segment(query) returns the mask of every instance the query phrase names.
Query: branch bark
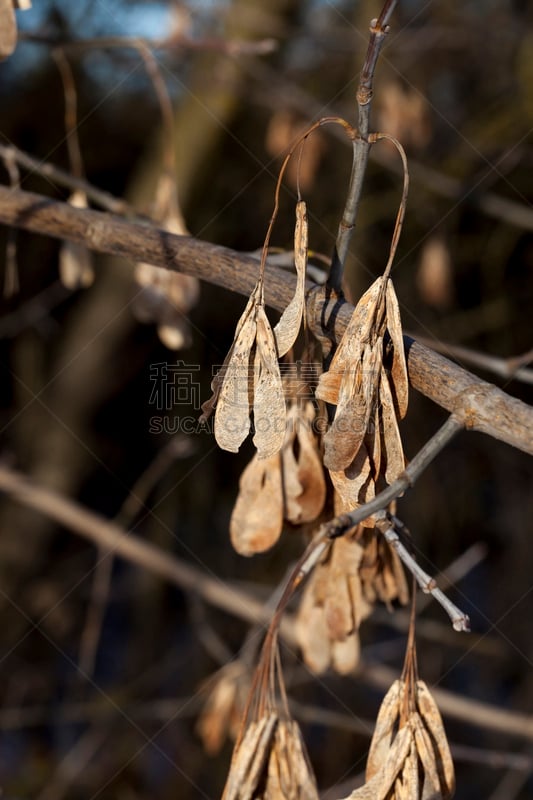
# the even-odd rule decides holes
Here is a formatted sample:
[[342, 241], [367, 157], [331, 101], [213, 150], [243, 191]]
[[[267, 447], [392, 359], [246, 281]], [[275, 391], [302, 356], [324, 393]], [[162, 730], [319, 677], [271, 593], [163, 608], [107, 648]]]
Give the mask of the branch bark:
[[[255, 287], [259, 264], [255, 259], [224, 247], [187, 237], [174, 235], [147, 224], [129, 222], [108, 213], [73, 208], [67, 204], [40, 195], [0, 186], [0, 223], [37, 233], [83, 244], [93, 250], [155, 265], [197, 276], [204, 281], [247, 295]], [[484, 433], [533, 455], [533, 408], [507, 394], [407, 336], [404, 336], [410, 382], [415, 389], [452, 413], [459, 407], [466, 413], [466, 428]], [[307, 307], [309, 325], [317, 337], [324, 341], [339, 341], [353, 312], [353, 305], [337, 298], [328, 298], [328, 289], [309, 284]], [[266, 276], [265, 297], [267, 304], [281, 312], [291, 299], [294, 289], [294, 276], [269, 265]]]

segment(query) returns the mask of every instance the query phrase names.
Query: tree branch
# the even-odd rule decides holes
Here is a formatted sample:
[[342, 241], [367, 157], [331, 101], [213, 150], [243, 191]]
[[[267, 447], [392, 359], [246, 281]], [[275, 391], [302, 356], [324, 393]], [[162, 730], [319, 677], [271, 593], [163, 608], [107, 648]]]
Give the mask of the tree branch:
[[[7, 493], [15, 500], [39, 512], [87, 539], [98, 547], [139, 566], [183, 589], [196, 593], [210, 604], [251, 623], [268, 625], [271, 619], [272, 611], [269, 603], [263, 604], [249, 593], [225, 583], [219, 578], [213, 577], [120, 527], [57, 493], [37, 485], [22, 475], [0, 464], [0, 491]], [[533, 724], [531, 716], [466, 698], [452, 692], [432, 687], [432, 691], [443, 713], [472, 725], [533, 740]], [[383, 665], [373, 663], [359, 666], [358, 676], [370, 684], [386, 690], [397, 677], [396, 671]], [[296, 647], [295, 619], [287, 614], [281, 621], [280, 634], [289, 645]]]
[[[133, 223], [107, 213], [74, 208], [67, 204], [40, 195], [0, 186], [0, 223], [45, 235], [80, 243], [95, 251], [125, 257], [133, 262], [141, 261], [193, 275], [208, 282], [248, 296], [256, 283], [259, 265], [257, 260], [226, 248], [189, 237], [174, 235], [148, 224]], [[533, 408], [505, 393], [405, 335], [404, 337], [410, 383], [413, 387], [453, 414], [460, 407], [465, 428], [482, 432], [533, 455]], [[308, 322], [315, 335], [323, 341], [339, 341], [353, 312], [353, 306], [342, 300], [329, 298], [328, 289], [309, 284], [307, 304]], [[268, 265], [265, 286], [265, 298], [268, 305], [280, 312], [284, 309], [293, 295], [295, 278], [282, 270]]]

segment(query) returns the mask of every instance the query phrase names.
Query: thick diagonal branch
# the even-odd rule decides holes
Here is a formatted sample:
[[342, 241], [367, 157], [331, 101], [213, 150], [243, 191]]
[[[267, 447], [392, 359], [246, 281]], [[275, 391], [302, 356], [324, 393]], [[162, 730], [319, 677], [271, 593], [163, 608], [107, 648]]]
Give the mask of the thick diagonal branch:
[[[125, 257], [133, 262], [142, 261], [196, 276], [205, 281], [247, 295], [253, 290], [257, 279], [258, 262], [250, 257], [220, 246], [187, 237], [174, 235], [151, 226], [126, 221], [108, 213], [73, 208], [69, 205], [43, 196], [0, 186], [0, 223], [57, 238], [80, 243], [95, 251]], [[469, 411], [464, 418], [466, 429], [480, 431], [533, 455], [533, 408], [501, 391], [409, 337], [404, 337], [410, 382], [413, 387], [450, 412], [454, 412], [458, 406]], [[345, 301], [327, 299], [326, 289], [310, 285], [307, 302], [308, 323], [318, 338], [339, 341], [353, 312], [353, 306]], [[294, 293], [294, 277], [278, 268], [268, 266], [264, 300], [273, 308], [282, 312]], [[327, 319], [329, 327], [325, 331], [323, 321]]]

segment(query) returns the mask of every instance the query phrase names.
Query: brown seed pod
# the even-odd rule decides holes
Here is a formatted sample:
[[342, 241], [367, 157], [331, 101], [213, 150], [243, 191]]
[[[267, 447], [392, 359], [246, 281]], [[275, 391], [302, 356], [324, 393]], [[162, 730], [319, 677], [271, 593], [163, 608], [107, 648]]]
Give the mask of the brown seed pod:
[[230, 521], [230, 535], [233, 546], [240, 555], [249, 556], [269, 549], [279, 538], [283, 525], [283, 492], [280, 454], [264, 459], [259, 459], [257, 453], [245, 469], [240, 479], [239, 492]]

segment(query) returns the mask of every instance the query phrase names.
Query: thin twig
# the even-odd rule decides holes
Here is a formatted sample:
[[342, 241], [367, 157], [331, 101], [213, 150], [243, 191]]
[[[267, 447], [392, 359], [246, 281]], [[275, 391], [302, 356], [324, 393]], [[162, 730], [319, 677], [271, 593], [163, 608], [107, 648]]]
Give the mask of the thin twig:
[[[97, 553], [97, 562], [94, 570], [87, 612], [80, 640], [79, 659], [80, 670], [85, 675], [92, 676], [98, 650], [104, 618], [108, 603], [114, 559], [114, 552], [108, 548], [99, 547]], [[116, 523], [123, 528], [129, 528], [133, 523], [139, 511], [146, 508], [145, 504], [148, 496], [176, 458], [183, 457], [190, 453], [191, 447], [187, 438], [176, 438], [171, 440], [157, 455], [138, 479], [128, 494], [116, 518]]]
[[43, 327], [44, 323], [58, 324], [51, 319], [51, 311], [64, 301], [73, 293], [63, 285], [60, 281], [56, 281], [19, 306], [16, 310], [3, 316], [0, 320], [0, 339], [13, 338], [29, 327], [36, 328]]
[[408, 489], [412, 487], [417, 479], [436, 456], [464, 426], [453, 413], [433, 436], [421, 449], [398, 478], [384, 490], [379, 493], [370, 501], [351, 512], [343, 513], [324, 525], [321, 530], [327, 538], [336, 538], [377, 512], [383, 510], [394, 500], [399, 497]]
[[275, 51], [278, 47], [278, 43], [273, 37], [250, 41], [212, 37], [192, 38], [177, 33], [162, 39], [153, 39], [142, 37], [99, 37], [73, 40], [59, 36], [52, 36], [42, 32], [19, 31], [19, 40], [31, 43], [45, 45], [52, 47], [60, 47], [67, 52], [74, 54], [93, 49], [123, 49], [136, 48], [139, 43], [153, 50], [169, 50], [182, 48], [193, 51], [212, 51], [234, 57], [243, 55], [250, 56], [267, 55]]
[[37, 796], [37, 800], [62, 800], [66, 795], [74, 782], [86, 768], [88, 764], [110, 735], [109, 727], [99, 727], [94, 729], [90, 729], [80, 736], [57, 766], [53, 774], [49, 776], [42, 792]]
[[13, 145], [0, 144], [0, 158], [7, 164], [10, 159], [16, 162], [21, 166], [29, 170], [34, 174], [42, 175], [53, 184], [67, 188], [71, 191], [78, 190], [83, 191], [91, 201], [100, 207], [113, 213], [133, 218], [142, 218], [133, 207], [123, 200], [115, 197], [109, 193], [94, 186], [82, 178], [78, 178], [56, 166], [48, 162], [41, 161], [24, 152]]
[[388, 22], [398, 0], [386, 0], [379, 18], [371, 21], [369, 44], [356, 95], [358, 107], [358, 136], [353, 138], [353, 161], [347, 198], [338, 231], [328, 282], [328, 288], [340, 296], [342, 292], [342, 281], [345, 263], [350, 242], [355, 226], [370, 149], [369, 134], [369, 125], [371, 105], [373, 93], [373, 80], [376, 64], [388, 31]]
[[[183, 589], [196, 592], [207, 602], [248, 622], [268, 624], [272, 611], [252, 595], [209, 575], [132, 534], [128, 534], [111, 522], [52, 491], [36, 485], [18, 473], [0, 464], [0, 491], [6, 492], [14, 499], [50, 518], [99, 546], [110, 548], [119, 556]], [[432, 692], [442, 712], [470, 724], [533, 740], [533, 722], [530, 715], [500, 708], [466, 698], [449, 691], [433, 688]], [[363, 662], [359, 669], [359, 676], [370, 684], [386, 690], [397, 677], [396, 671], [377, 663], [367, 666]], [[286, 642], [295, 646], [297, 642], [295, 619], [288, 615], [281, 622], [280, 634]], [[16, 727], [21, 722], [18, 710], [13, 712], [6, 710], [8, 717], [5, 723]], [[37, 724], [37, 719], [30, 713], [22, 724]], [[0, 712], [0, 723], [4, 720]]]
[[[17, 259], [17, 243], [18, 233], [16, 229], [8, 228], [5, 254], [5, 270], [3, 290], [4, 297], [10, 298], [18, 293], [20, 286]], [[15, 189], [20, 189], [20, 173], [15, 159], [11, 158], [4, 158], [4, 164], [9, 176], [10, 186]]]
[[51, 53], [59, 71], [63, 86], [65, 108], [64, 111], [64, 117], [66, 136], [70, 167], [72, 173], [74, 177], [79, 179], [83, 178], [84, 173], [82, 156], [79, 142], [77, 118], [77, 96], [74, 78], [70, 64], [61, 48], [57, 48]]
[[504, 358], [483, 353], [462, 346], [445, 343], [417, 335], [418, 341], [439, 352], [465, 363], [493, 373], [505, 379], [517, 380], [533, 385], [533, 370], [524, 366], [533, 360], [533, 350], [520, 356]]
[[455, 631], [468, 632], [470, 628], [470, 621], [468, 615], [455, 606], [437, 586], [436, 581], [423, 570], [400, 540], [397, 531], [396, 518], [392, 517], [393, 524], [386, 518], [376, 520], [376, 525], [390, 546], [395, 549], [399, 557], [418, 583], [424, 593], [430, 594], [444, 609], [450, 618]]

